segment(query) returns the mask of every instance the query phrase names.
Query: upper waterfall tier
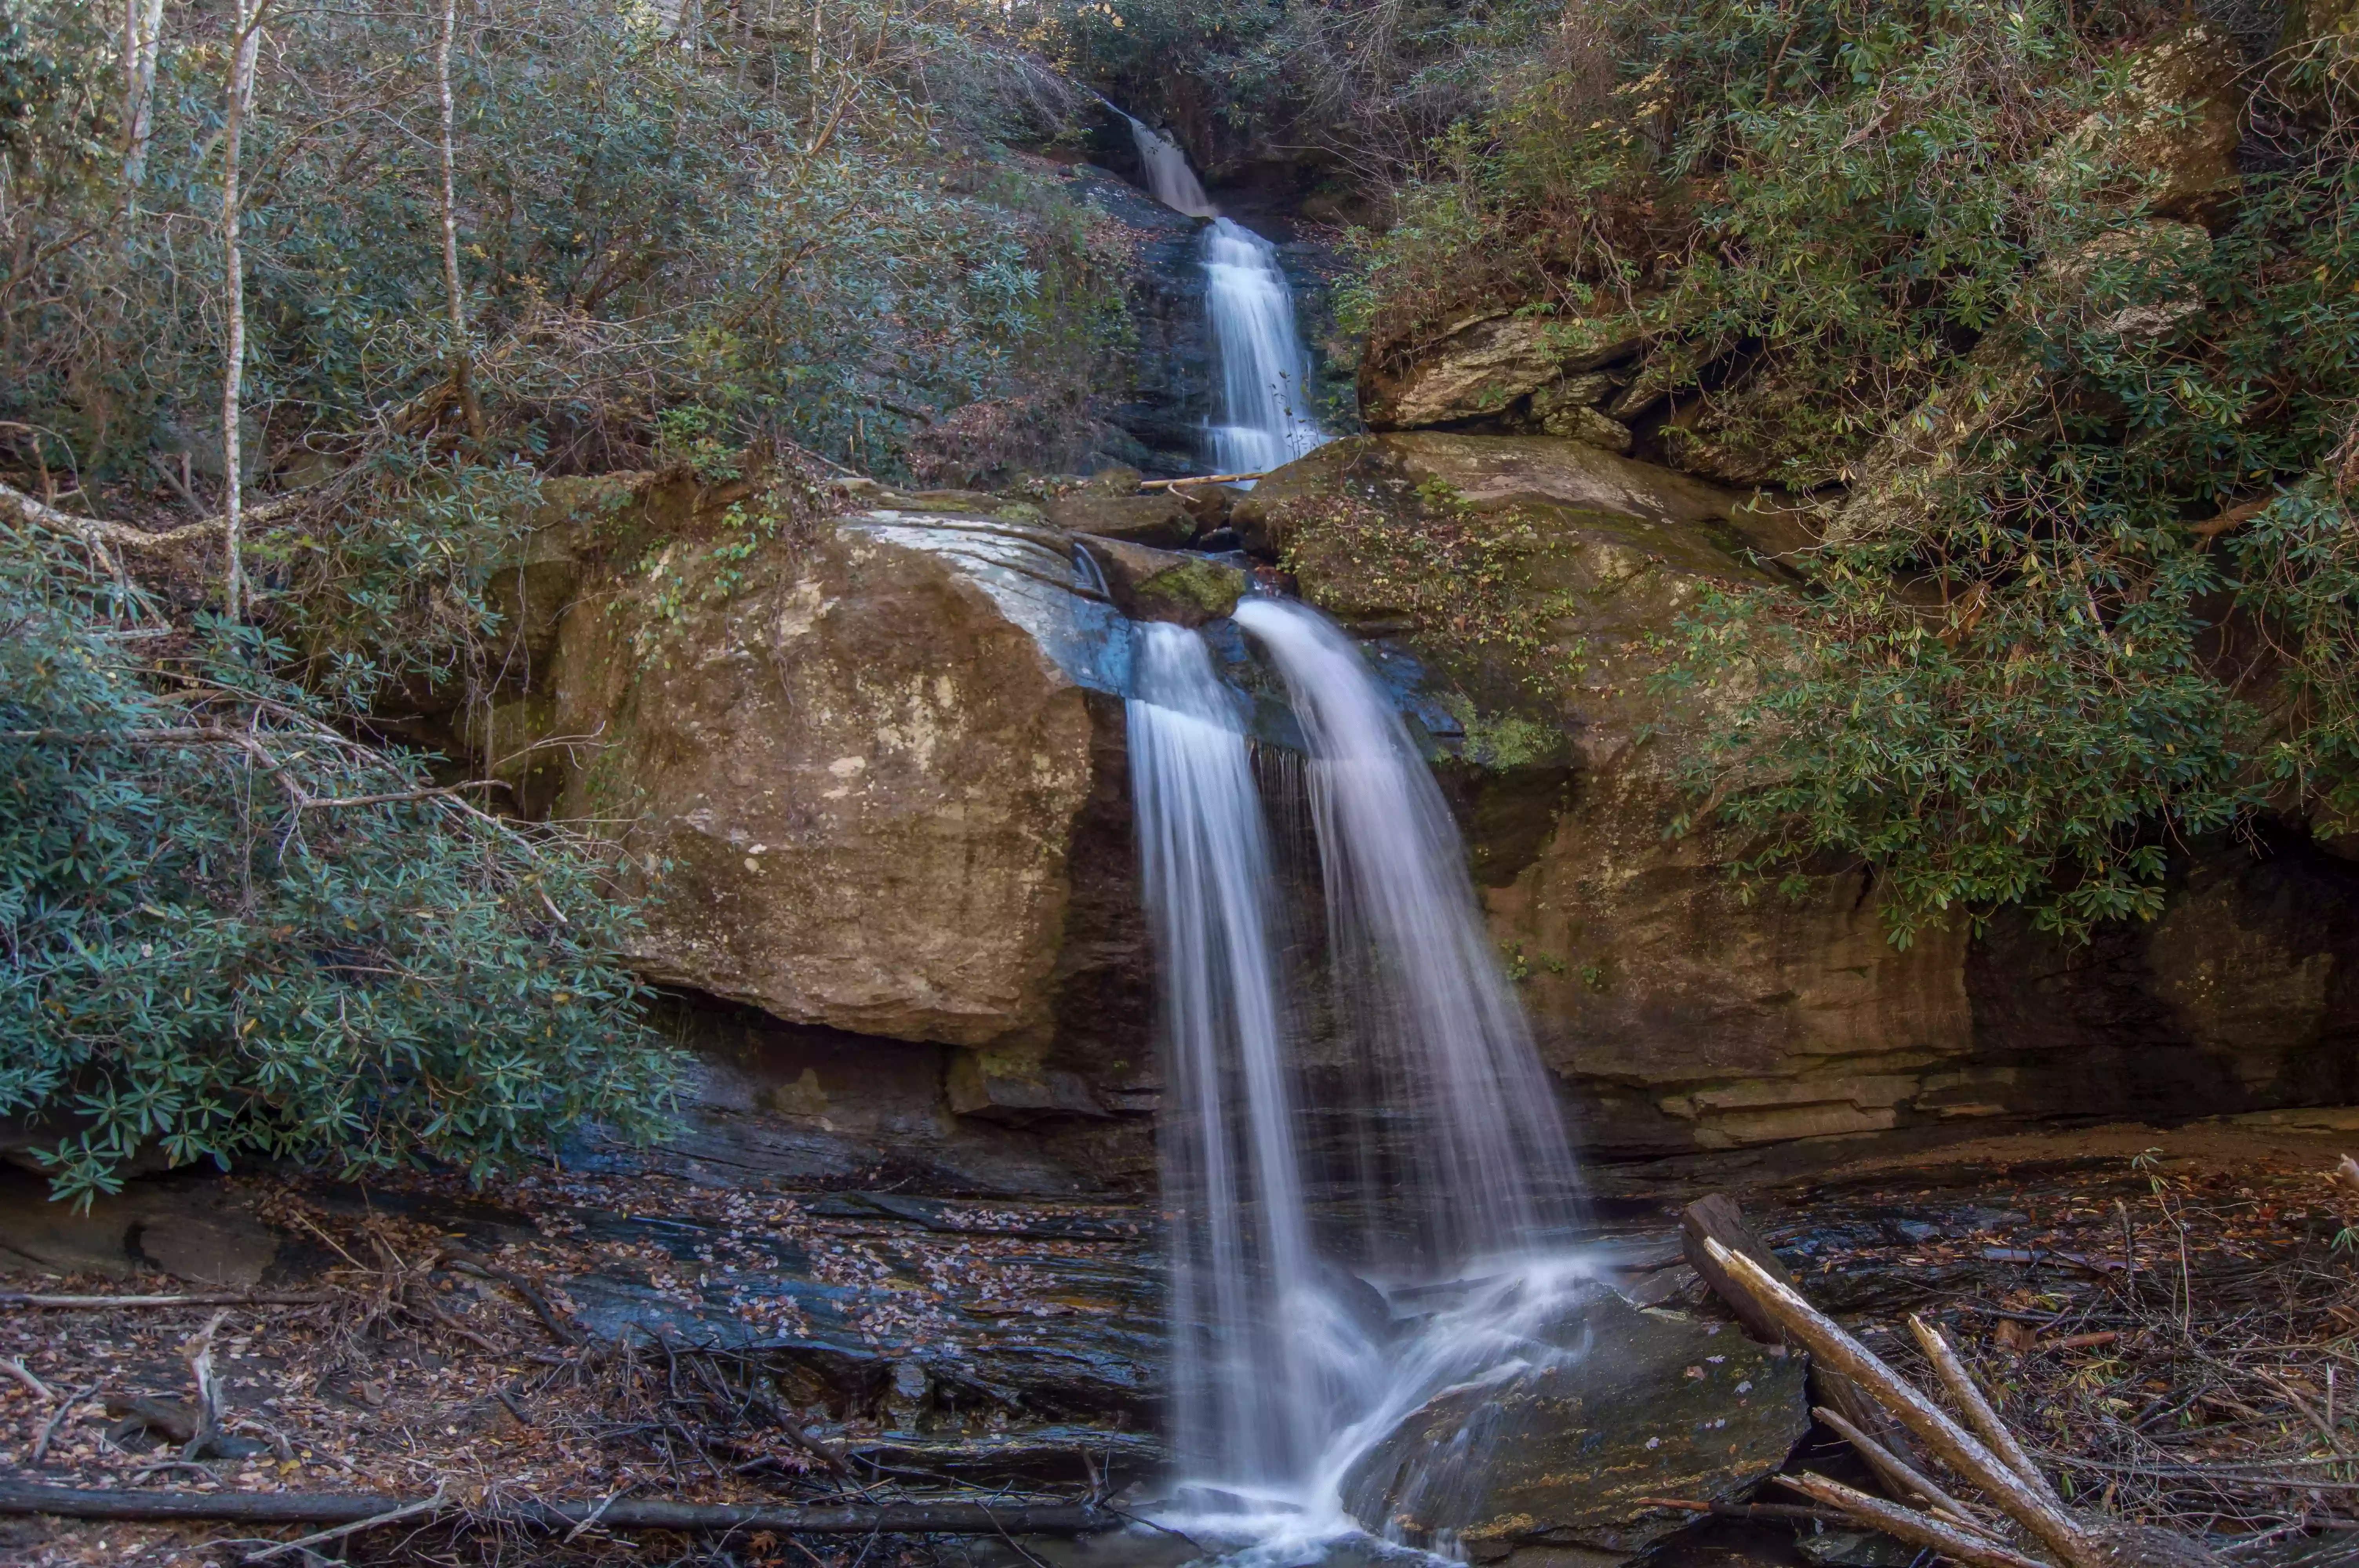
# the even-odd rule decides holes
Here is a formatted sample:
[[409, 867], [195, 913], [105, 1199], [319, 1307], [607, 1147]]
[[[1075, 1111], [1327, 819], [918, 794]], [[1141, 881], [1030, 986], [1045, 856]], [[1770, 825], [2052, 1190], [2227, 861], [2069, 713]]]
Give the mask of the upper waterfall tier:
[[1213, 408], [1205, 431], [1206, 456], [1214, 473], [1264, 473], [1299, 458], [1330, 439], [1310, 408], [1311, 365], [1299, 330], [1293, 297], [1271, 242], [1218, 212], [1180, 148], [1170, 139], [1125, 114], [1148, 190], [1161, 202], [1180, 212], [1212, 220], [1201, 238], [1207, 314], [1216, 363]]

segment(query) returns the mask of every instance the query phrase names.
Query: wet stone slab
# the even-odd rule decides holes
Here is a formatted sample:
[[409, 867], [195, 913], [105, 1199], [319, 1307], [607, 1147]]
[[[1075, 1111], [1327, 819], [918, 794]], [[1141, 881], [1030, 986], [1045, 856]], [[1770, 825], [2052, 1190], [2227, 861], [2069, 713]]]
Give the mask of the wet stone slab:
[[1749, 1342], [1732, 1325], [1636, 1306], [1602, 1292], [1562, 1323], [1552, 1337], [1568, 1354], [1506, 1383], [1446, 1390], [1363, 1458], [1343, 1486], [1353, 1516], [1405, 1539], [1444, 1547], [1454, 1541], [1469, 1559], [1484, 1563], [1548, 1546], [1617, 1557], [1635, 1553], [1692, 1521], [1688, 1515], [1645, 1506], [1640, 1499], [1668, 1498], [1698, 1502], [1734, 1501], [1779, 1466], [1808, 1430], [1803, 1362]]
[[[562, 1286], [584, 1325], [601, 1337], [731, 1352], [756, 1357], [793, 1396], [838, 1422], [916, 1437], [973, 1438], [1014, 1424], [1084, 1422], [1103, 1434], [1150, 1432], [1159, 1403], [1161, 1276], [1148, 1216], [1107, 1206], [1007, 1206], [859, 1193], [762, 1204], [739, 1220], [575, 1212], [579, 1237], [614, 1262], [569, 1277]], [[987, 1444], [962, 1461], [976, 1466], [990, 1459]]]

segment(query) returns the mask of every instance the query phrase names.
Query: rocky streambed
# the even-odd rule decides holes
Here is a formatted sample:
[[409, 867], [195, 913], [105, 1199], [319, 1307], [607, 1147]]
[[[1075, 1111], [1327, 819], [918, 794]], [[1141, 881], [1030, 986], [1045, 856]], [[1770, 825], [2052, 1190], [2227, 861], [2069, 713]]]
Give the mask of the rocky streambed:
[[[1105, 1495], [1134, 1509], [1156, 1495], [1163, 1303], [1157, 1216], [1136, 1204], [1046, 1197], [957, 1198], [708, 1180], [620, 1166], [541, 1174], [483, 1194], [422, 1178], [364, 1189], [267, 1179], [147, 1179], [76, 1220], [16, 1190], [0, 1209], [0, 1248], [21, 1291], [255, 1295], [221, 1325], [229, 1453], [147, 1485], [408, 1493], [447, 1482], [495, 1514], [503, 1497], [593, 1498], [637, 1485], [704, 1499]], [[1596, 1296], [1560, 1330], [1574, 1355], [1557, 1372], [1439, 1397], [1374, 1449], [1349, 1481], [1355, 1505], [1407, 1540], [1434, 1542], [1440, 1523], [1471, 1559], [1527, 1564], [1621, 1562], [1886, 1564], [1887, 1543], [1783, 1521], [1717, 1522], [1660, 1502], [1735, 1503], [1790, 1463], [1843, 1473], [1841, 1449], [1811, 1436], [1801, 1360], [1749, 1342], [1686, 1268], [1672, 1217], [1704, 1176], [1729, 1177], [1804, 1288], [1890, 1355], [1905, 1313], [1930, 1313], [1962, 1342], [2044, 1455], [2076, 1485], [2136, 1482], [2147, 1506], [2176, 1506], [2232, 1483], [2249, 1509], [2299, 1478], [2300, 1433], [2249, 1424], [2269, 1377], [2298, 1390], [2323, 1378], [2299, 1343], [2330, 1344], [2349, 1296], [2300, 1282], [2327, 1263], [2341, 1213], [2320, 1173], [2357, 1129], [2242, 1120], [2163, 1131], [2142, 1126], [2001, 1136], [1929, 1158], [1828, 1154], [1788, 1170], [1651, 1172], [1647, 1196], [1600, 1195]], [[10, 1476], [89, 1486], [131, 1486], [179, 1444], [162, 1427], [191, 1398], [185, 1342], [217, 1309], [11, 1306], [0, 1342], [53, 1397], [15, 1381], [0, 1391], [0, 1444]], [[2211, 1391], [2188, 1382], [2179, 1317], [2229, 1324], [2272, 1301], [2268, 1363]], [[1392, 1478], [1421, 1450], [1480, 1444], [1485, 1485], [1469, 1496], [1404, 1495]], [[1144, 1527], [1085, 1549], [1033, 1541], [1023, 1550], [1073, 1561], [1169, 1562], [1170, 1540]], [[99, 1537], [63, 1524], [11, 1538], [38, 1561], [71, 1562]], [[168, 1562], [201, 1530], [152, 1527], [126, 1549], [114, 1562]], [[2121, 1420], [2194, 1398], [2161, 1426]]]

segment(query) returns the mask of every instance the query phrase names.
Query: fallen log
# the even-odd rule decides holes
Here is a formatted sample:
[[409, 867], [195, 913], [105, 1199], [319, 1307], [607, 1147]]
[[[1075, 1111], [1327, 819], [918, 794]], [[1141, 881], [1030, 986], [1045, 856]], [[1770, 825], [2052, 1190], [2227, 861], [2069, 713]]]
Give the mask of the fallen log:
[[[604, 1530], [701, 1532], [763, 1530], [779, 1534], [1031, 1534], [1078, 1535], [1117, 1527], [1120, 1519], [1092, 1504], [998, 1504], [955, 1502], [819, 1506], [703, 1504], [647, 1499], [599, 1501], [555, 1501], [505, 1497], [484, 1512], [506, 1523], [549, 1530], [570, 1530], [592, 1518]], [[0, 1512], [117, 1521], [216, 1520], [244, 1524], [353, 1525], [418, 1507], [429, 1499], [353, 1493], [212, 1493], [92, 1488], [0, 1482]]]
[[[1749, 1337], [1761, 1344], [1785, 1346], [1788, 1336], [1777, 1318], [1763, 1308], [1711, 1252], [1712, 1242], [1747, 1259], [1775, 1277], [1785, 1279], [1788, 1273], [1765, 1239], [1751, 1227], [1734, 1199], [1717, 1192], [1689, 1205], [1680, 1219], [1681, 1246], [1688, 1261], [1712, 1292], [1736, 1316]], [[1921, 1463], [1903, 1427], [1858, 1385], [1835, 1369], [1814, 1360], [1808, 1375], [1819, 1402], [1832, 1407], [1883, 1451], [1908, 1466]]]
[[1267, 470], [1263, 471], [1212, 474], [1141, 481], [1139, 490], [1175, 489], [1198, 484], [1228, 483], [1260, 480], [1268, 477]]
[[[0, 518], [77, 535], [92, 543], [137, 550], [167, 548], [226, 532], [227, 521], [225, 514], [159, 531], [149, 531], [111, 520], [73, 514], [48, 504], [5, 483], [0, 483]], [[274, 522], [299, 510], [310, 498], [297, 492], [244, 510], [241, 522], [249, 526]]]
[[[1800, 1295], [1785, 1279], [1713, 1239], [1703, 1246], [1737, 1288], [1819, 1362], [1843, 1374], [1897, 1419], [1927, 1449], [2066, 1568], [2221, 1568], [2221, 1560], [2201, 1542], [2169, 1530], [2082, 1512], [2065, 1505], [1937, 1331], [1915, 1317], [1910, 1325], [1965, 1420], [1962, 1424]], [[1979, 1568], [2031, 1568], [2034, 1561], [1979, 1519], [1940, 1509], [1920, 1510], [1887, 1504], [1821, 1477], [1807, 1474], [1777, 1479], [1820, 1502], [1850, 1513], [1862, 1524]]]

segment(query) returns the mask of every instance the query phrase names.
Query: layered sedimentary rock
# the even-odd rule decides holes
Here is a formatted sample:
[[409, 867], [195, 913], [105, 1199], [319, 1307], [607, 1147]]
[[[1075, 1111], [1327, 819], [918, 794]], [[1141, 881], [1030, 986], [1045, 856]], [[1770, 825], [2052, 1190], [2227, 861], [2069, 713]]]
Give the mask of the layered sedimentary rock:
[[[1494, 930], [1592, 1150], [1634, 1153], [1712, 1150], [2010, 1117], [2202, 1114], [2346, 1100], [2359, 1088], [2359, 881], [2347, 863], [2293, 834], [2258, 847], [2229, 843], [2185, 857], [2160, 921], [2106, 930], [2090, 948], [2070, 948], [2006, 919], [1976, 942], [1962, 925], [1892, 946], [1866, 871], [1832, 866], [1784, 890], [1744, 885], [1731, 872], [1752, 846], [1722, 830], [1672, 831], [1699, 804], [1680, 762], [1698, 712], [1655, 688], [1662, 639], [1706, 587], [1757, 583], [1806, 534], [1799, 515], [1769, 500], [1572, 442], [1418, 431], [1339, 443], [1283, 471], [1238, 507], [1241, 522], [1295, 563], [1304, 597], [1425, 664], [1427, 684], [1461, 722], [1430, 724], [1461, 800]], [[1354, 508], [1375, 512], [1412, 536], [1443, 524], [1531, 533], [1503, 621], [1539, 642], [1516, 658], [1436, 647], [1404, 615], [1400, 569], [1353, 546]], [[1523, 736], [1506, 756], [1485, 734]]]

